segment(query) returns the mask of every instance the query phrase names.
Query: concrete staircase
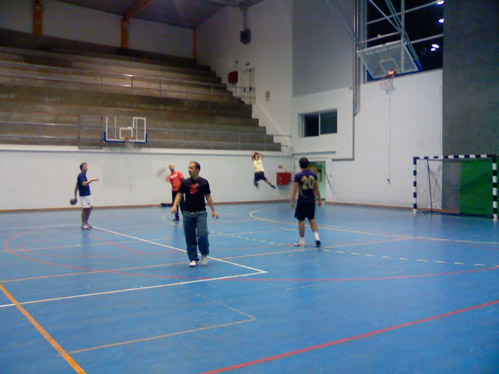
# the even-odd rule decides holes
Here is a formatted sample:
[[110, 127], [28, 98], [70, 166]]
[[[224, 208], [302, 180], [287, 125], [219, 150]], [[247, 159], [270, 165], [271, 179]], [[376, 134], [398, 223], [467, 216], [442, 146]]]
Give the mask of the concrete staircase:
[[[215, 149], [266, 150], [280, 151], [280, 147], [251, 116], [251, 107], [236, 99], [232, 95], [208, 67], [196, 65], [193, 60], [182, 58], [135, 51], [117, 53], [108, 47], [77, 43], [71, 47], [64, 41], [49, 37], [52, 44], [49, 48], [45, 39], [43, 49], [24, 33], [7, 32], [16, 34], [5, 44], [5, 30], [0, 30], [0, 143], [8, 144], [75, 145], [82, 147], [119, 147], [124, 145], [105, 143], [103, 139], [103, 117], [131, 118], [135, 116], [147, 118], [148, 144], [135, 144], [135, 147]], [[24, 41], [29, 40], [31, 49], [20, 48], [15, 42], [17, 38]]]

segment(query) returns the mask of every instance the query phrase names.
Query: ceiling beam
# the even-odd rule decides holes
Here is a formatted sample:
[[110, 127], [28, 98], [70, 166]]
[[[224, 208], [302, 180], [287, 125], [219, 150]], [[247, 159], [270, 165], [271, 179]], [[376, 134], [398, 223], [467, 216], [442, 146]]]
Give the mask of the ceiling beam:
[[128, 20], [132, 18], [144, 10], [152, 4], [152, 3], [157, 0], [137, 0], [129, 9], [124, 12], [123, 19]]

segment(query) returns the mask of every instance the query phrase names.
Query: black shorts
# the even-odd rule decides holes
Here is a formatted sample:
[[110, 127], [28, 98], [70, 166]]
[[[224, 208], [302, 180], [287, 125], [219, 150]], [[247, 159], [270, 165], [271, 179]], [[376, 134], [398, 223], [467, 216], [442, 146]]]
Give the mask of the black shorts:
[[298, 201], [295, 211], [295, 218], [296, 218], [300, 221], [304, 220], [307, 218], [310, 220], [314, 219], [315, 215], [315, 202], [302, 202]]
[[264, 180], [265, 182], [266, 178], [264, 172], [256, 172], [254, 175], [254, 183], [256, 183], [260, 180]]

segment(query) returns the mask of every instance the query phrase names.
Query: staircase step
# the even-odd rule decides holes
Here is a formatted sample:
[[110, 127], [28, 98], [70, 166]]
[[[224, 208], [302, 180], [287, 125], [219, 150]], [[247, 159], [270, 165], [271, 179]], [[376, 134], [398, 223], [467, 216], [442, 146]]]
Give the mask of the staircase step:
[[156, 63], [173, 66], [192, 67], [203, 69], [209, 69], [208, 67], [197, 65], [194, 59], [190, 58], [160, 54], [158, 53], [127, 49], [92, 43], [84, 42], [53, 37], [42, 35], [35, 35], [28, 33], [0, 28], [0, 45], [5, 47], [36, 51], [54, 52], [86, 56], [99, 56], [111, 58], [117, 60], [127, 61], [131, 62]]
[[121, 108], [134, 109], [146, 111], [151, 110], [170, 110], [182, 112], [198, 111], [201, 113], [207, 113], [220, 115], [240, 117], [251, 116], [251, 106], [240, 103], [210, 102], [206, 101], [186, 100], [171, 98], [132, 95], [113, 93], [91, 92], [82, 92], [61, 88], [57, 89], [45, 87], [27, 87], [9, 84], [0, 84], [0, 99], [5, 101], [9, 100], [37, 104], [50, 103], [53, 105], [74, 105], [90, 107], [113, 108]]
[[107, 115], [110, 119], [115, 116], [122, 117], [146, 117], [149, 123], [160, 123], [171, 124], [172, 127], [187, 128], [192, 124], [206, 126], [227, 126], [244, 127], [248, 131], [265, 131], [264, 127], [259, 127], [257, 119], [242, 117], [232, 117], [211, 115], [194, 112], [154, 111], [142, 111], [123, 109], [113, 109], [62, 105], [40, 104], [26, 104], [19, 102], [0, 101], [0, 118], [4, 121], [37, 122], [76, 123], [80, 122], [80, 116], [86, 120], [94, 122]]

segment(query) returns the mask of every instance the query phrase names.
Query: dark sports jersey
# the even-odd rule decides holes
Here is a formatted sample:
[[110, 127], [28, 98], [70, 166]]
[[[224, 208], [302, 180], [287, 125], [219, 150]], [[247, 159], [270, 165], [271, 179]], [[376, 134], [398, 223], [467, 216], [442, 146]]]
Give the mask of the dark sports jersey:
[[82, 183], [88, 181], [86, 176], [83, 172], [79, 174], [77, 178], [77, 184], [79, 192], [80, 197], [83, 196], [90, 196], [91, 194], [90, 186], [89, 184], [85, 186]]
[[315, 202], [315, 197], [314, 190], [315, 184], [318, 179], [315, 173], [307, 169], [308, 170], [303, 170], [299, 173], [295, 174], [294, 178], [294, 182], [297, 182], [299, 185], [299, 192], [298, 201], [309, 202]]
[[193, 212], [198, 211], [202, 211], [206, 209], [205, 196], [211, 194], [209, 183], [206, 179], [200, 177], [196, 180], [191, 179], [193, 178], [184, 179], [181, 184], [179, 191], [180, 193], [184, 194], [185, 200], [183, 207], [184, 211]]

